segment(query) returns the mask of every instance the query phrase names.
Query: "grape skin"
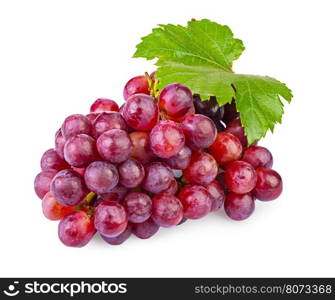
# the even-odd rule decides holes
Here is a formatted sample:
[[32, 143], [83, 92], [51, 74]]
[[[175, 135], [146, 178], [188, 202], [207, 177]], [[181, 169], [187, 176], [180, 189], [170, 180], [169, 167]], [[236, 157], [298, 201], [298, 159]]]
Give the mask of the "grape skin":
[[129, 134], [132, 144], [132, 148], [129, 156], [139, 161], [140, 163], [145, 164], [153, 160], [154, 156], [155, 157], [151, 150], [150, 143], [150, 136], [148, 132], [135, 131]]
[[106, 242], [111, 245], [120, 245], [130, 237], [132, 233], [132, 226], [134, 226], [130, 223], [129, 222], [126, 228], [122, 233], [115, 237], [107, 237], [100, 234], [101, 238]]
[[253, 195], [259, 200], [264, 201], [269, 201], [274, 200], [279, 197], [282, 192], [283, 186], [281, 177], [276, 171], [266, 168], [259, 168], [256, 170], [257, 178], [257, 182], [255, 187], [253, 191]]
[[110, 99], [104, 98], [99, 98], [91, 105], [90, 110], [91, 113], [99, 113], [109, 111], [119, 111], [119, 108], [118, 104], [114, 101]]
[[151, 215], [152, 205], [152, 201], [150, 197], [146, 194], [141, 192], [132, 192], [128, 193], [123, 202], [123, 204], [128, 214], [128, 218], [129, 222], [136, 223], [140, 223], [144, 222], [148, 219], [149, 219]]
[[128, 100], [129, 97], [135, 94], [145, 94], [150, 95], [148, 78], [146, 76], [142, 75], [138, 76], [137, 76], [130, 79], [126, 84], [123, 91], [123, 95], [125, 100]]
[[232, 219], [238, 221], [244, 220], [248, 218], [253, 212], [255, 208], [255, 205], [253, 197], [250, 193], [244, 194], [237, 194], [232, 192], [227, 194], [226, 199], [224, 204], [224, 208], [227, 215]]
[[58, 154], [54, 149], [49, 149], [43, 154], [41, 159], [40, 164], [42, 171], [50, 170], [54, 170], [59, 171], [63, 169], [69, 168], [69, 166]]
[[212, 203], [211, 208], [211, 212], [214, 212], [220, 209], [222, 206], [225, 200], [225, 195], [223, 187], [221, 186], [217, 180], [215, 180], [204, 186], [207, 190], [211, 196]]
[[251, 146], [245, 150], [243, 156], [242, 160], [250, 164], [256, 169], [260, 167], [271, 168], [273, 164], [273, 158], [271, 153], [267, 148], [259, 146]]
[[245, 135], [244, 128], [242, 127], [240, 119], [236, 119], [234, 120], [228, 124], [225, 130], [225, 132], [231, 133], [239, 139], [243, 148], [247, 147], [248, 143], [247, 138]]
[[174, 169], [181, 170], [185, 169], [188, 167], [191, 160], [192, 152], [190, 148], [186, 146], [184, 146], [176, 155], [168, 158], [164, 159], [164, 162]]
[[79, 114], [75, 114], [66, 118], [61, 127], [62, 134], [66, 140], [73, 136], [77, 135], [78, 134], [84, 134], [91, 135], [92, 131], [92, 125], [90, 121], [86, 116]]
[[127, 125], [125, 121], [119, 112], [101, 112], [95, 119], [93, 123], [93, 135], [96, 139], [103, 133], [112, 129], [119, 129], [127, 131], [128, 129]]
[[120, 183], [124, 186], [128, 188], [134, 188], [140, 185], [142, 182], [144, 178], [145, 174], [144, 168], [141, 163], [133, 159], [129, 158], [129, 159], [125, 161], [118, 166], [118, 168], [120, 179]]
[[66, 140], [62, 134], [61, 129], [60, 129], [56, 132], [55, 137], [55, 149], [58, 155], [63, 159], [64, 159], [64, 147]]
[[114, 201], [121, 202], [124, 198], [128, 192], [128, 189], [125, 187], [119, 184], [117, 186], [113, 188], [111, 192], [107, 193], [103, 193], [99, 195], [104, 201]]
[[141, 239], [147, 239], [151, 237], [158, 232], [159, 228], [159, 225], [155, 223], [152, 219], [153, 218], [149, 218], [149, 219], [142, 223], [133, 224], [132, 229], [132, 233], [137, 237]]
[[34, 187], [36, 195], [42, 200], [46, 193], [50, 191], [50, 185], [52, 180], [57, 173], [58, 172], [54, 170], [51, 170], [47, 171], [43, 171], [36, 175], [34, 182]]
[[64, 206], [63, 206], [56, 201], [54, 196], [49, 192], [47, 193], [46, 193], [42, 200], [42, 209], [44, 216], [50, 220], [60, 220], [64, 218], [67, 215], [73, 212], [74, 207]]

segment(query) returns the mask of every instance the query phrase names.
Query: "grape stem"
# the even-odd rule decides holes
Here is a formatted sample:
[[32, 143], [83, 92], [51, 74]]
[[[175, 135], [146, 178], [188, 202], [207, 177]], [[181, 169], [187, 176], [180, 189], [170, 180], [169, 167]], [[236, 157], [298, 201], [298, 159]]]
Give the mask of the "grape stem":
[[84, 207], [89, 206], [92, 201], [96, 198], [96, 194], [93, 192], [89, 192], [91, 193], [87, 194], [86, 198], [80, 203], [75, 207], [75, 210], [82, 210]]

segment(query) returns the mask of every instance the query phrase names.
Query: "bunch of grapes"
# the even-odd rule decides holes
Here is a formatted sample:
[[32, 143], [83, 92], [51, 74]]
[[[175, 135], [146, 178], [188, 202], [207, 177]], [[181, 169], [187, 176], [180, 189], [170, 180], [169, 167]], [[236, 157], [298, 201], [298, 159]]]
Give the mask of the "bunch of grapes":
[[97, 232], [110, 245], [119, 245], [133, 234], [141, 239], [146, 239], [154, 235], [161, 227], [171, 227], [181, 224], [187, 220], [199, 219], [223, 207], [228, 217], [234, 220], [244, 220], [253, 213], [256, 199], [263, 201], [275, 200], [282, 192], [282, 181], [280, 175], [271, 169], [273, 161], [271, 153], [265, 148], [254, 144], [248, 147], [246, 138], [234, 102], [219, 108], [215, 97], [202, 101], [198, 95], [193, 95], [189, 88], [177, 83], [169, 84], [159, 92], [156, 88], [157, 81], [153, 75], [137, 76], [128, 81], [124, 88], [125, 103], [120, 107], [112, 100], [101, 98], [93, 102], [88, 115], [75, 114], [66, 118], [55, 136], [55, 147], [46, 151], [41, 158], [41, 171], [36, 177], [34, 185], [36, 193], [42, 200], [42, 211], [49, 220], [60, 220], [58, 230], [59, 239], [67, 246], [81, 247], [87, 244]]

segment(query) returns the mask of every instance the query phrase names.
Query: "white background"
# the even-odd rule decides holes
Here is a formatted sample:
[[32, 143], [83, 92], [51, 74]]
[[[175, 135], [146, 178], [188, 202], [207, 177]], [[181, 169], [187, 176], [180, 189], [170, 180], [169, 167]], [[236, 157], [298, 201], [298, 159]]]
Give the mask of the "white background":
[[[0, 1], [0, 101], [1, 105], [0, 224], [0, 276], [242, 276], [335, 276], [334, 235], [335, 222], [334, 119], [335, 23], [333, 1], [175, 1], [59, 1], [8, 1]], [[269, 147], [274, 156], [274, 168], [283, 175], [284, 192], [278, 200], [267, 203], [258, 203], [254, 215], [245, 222], [229, 221], [222, 211], [197, 221], [190, 221], [179, 227], [162, 230], [150, 240], [131, 239], [121, 246], [113, 248], [96, 237], [86, 248], [76, 249], [63, 246], [57, 238], [57, 223], [44, 218], [41, 211], [41, 202], [34, 193], [33, 180], [39, 169], [40, 156], [47, 149], [53, 147], [54, 134], [66, 116], [75, 113], [87, 113], [91, 103], [98, 97], [108, 97], [122, 102], [122, 90], [126, 81], [133, 76], [154, 70], [153, 63], [131, 57], [141, 37], [148, 34], [159, 23], [185, 24], [192, 18], [207, 18], [230, 26], [236, 36], [244, 41], [246, 49], [233, 69], [238, 72], [272, 76], [287, 83], [294, 93], [293, 103], [286, 106], [282, 125], [277, 125], [274, 136], [270, 134], [260, 144]]]

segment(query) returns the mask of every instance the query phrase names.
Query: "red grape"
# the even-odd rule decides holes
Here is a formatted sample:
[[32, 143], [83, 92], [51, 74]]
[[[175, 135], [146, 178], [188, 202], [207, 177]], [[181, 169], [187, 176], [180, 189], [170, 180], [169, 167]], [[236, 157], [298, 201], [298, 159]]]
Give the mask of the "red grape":
[[57, 173], [57, 171], [51, 170], [49, 171], [43, 171], [38, 174], [35, 178], [34, 182], [34, 186], [35, 192], [40, 199], [43, 199], [46, 193], [50, 191], [50, 184], [52, 180]]
[[61, 127], [62, 133], [66, 140], [73, 136], [77, 135], [78, 134], [84, 134], [91, 135], [92, 131], [92, 125], [90, 121], [86, 116], [79, 114], [75, 114], [66, 118]]
[[117, 169], [114, 165], [108, 162], [104, 161], [94, 161], [86, 168], [85, 175], [85, 182], [87, 187], [92, 191], [98, 194], [108, 193], [112, 191], [117, 185], [119, 180], [119, 177]]
[[162, 193], [171, 195], [175, 195], [177, 193], [178, 189], [178, 184], [176, 180], [174, 179], [170, 184], [170, 186], [166, 189], [162, 191]]
[[90, 120], [90, 121], [92, 125], [93, 125], [93, 124], [95, 120], [99, 115], [99, 113], [90, 113], [85, 116]]
[[98, 151], [102, 158], [113, 163], [120, 163], [128, 159], [131, 151], [132, 144], [129, 136], [126, 131], [118, 129], [113, 129], [103, 133], [97, 140], [97, 147]]
[[271, 168], [273, 164], [273, 158], [271, 153], [267, 148], [259, 146], [249, 146], [244, 152], [244, 154], [242, 160], [249, 163], [250, 164], [256, 169], [259, 167]]
[[169, 158], [164, 159], [164, 162], [168, 164], [171, 168], [175, 169], [182, 170], [188, 167], [189, 164], [191, 159], [192, 152], [190, 148], [186, 146], [184, 146], [176, 155]]
[[154, 154], [162, 158], [168, 158], [177, 155], [180, 150], [184, 147], [185, 139], [182, 129], [178, 125], [172, 121], [161, 121], [151, 130], [150, 137], [151, 148]]
[[203, 217], [209, 213], [211, 209], [212, 203], [211, 196], [204, 186], [197, 185], [187, 185], [179, 192], [178, 197], [182, 204], [184, 212], [184, 216], [189, 219], [198, 219]]
[[50, 185], [50, 189], [52, 194], [54, 195], [57, 202], [64, 206], [74, 206], [78, 204], [86, 197], [87, 191], [84, 180], [78, 173], [72, 170], [68, 169], [69, 170], [63, 170], [57, 173], [53, 179]]
[[58, 229], [58, 234], [61, 241], [64, 245], [72, 247], [82, 247], [86, 245], [92, 238], [96, 232], [92, 219], [83, 211], [77, 211], [68, 215], [60, 221]]
[[128, 218], [129, 222], [136, 223], [141, 223], [147, 220], [151, 216], [152, 202], [151, 198], [146, 194], [141, 192], [131, 192], [127, 194], [127, 195], [124, 199], [123, 204], [128, 214]]
[[151, 150], [150, 145], [150, 136], [148, 132], [135, 131], [129, 134], [129, 135], [133, 145], [131, 151], [130, 156], [143, 164], [145, 164], [149, 162], [153, 159], [154, 155]]
[[213, 212], [219, 210], [222, 206], [225, 200], [225, 195], [223, 187], [220, 185], [218, 181], [215, 180], [210, 183], [204, 186], [207, 190], [211, 196], [212, 203], [211, 207], [211, 211]]
[[153, 98], [150, 96], [143, 94], [136, 94], [129, 97], [123, 109], [123, 116], [129, 126], [136, 130], [147, 131], [153, 128], [157, 124], [159, 116], [158, 107]]
[[85, 167], [92, 162], [100, 158], [96, 146], [96, 142], [91, 136], [84, 134], [79, 134], [71, 137], [66, 141], [64, 148], [64, 152], [65, 160], [72, 166], [77, 168], [81, 168]]
[[95, 210], [95, 216], [94, 221], [95, 227], [99, 233], [107, 237], [115, 237], [122, 233], [126, 229], [128, 222], [127, 214], [123, 206], [116, 202], [110, 202], [104, 201], [97, 206]]
[[253, 212], [255, 208], [255, 205], [254, 200], [251, 194], [250, 193], [244, 194], [238, 194], [231, 192], [227, 194], [226, 199], [224, 203], [224, 208], [226, 213], [230, 218], [238, 221], [243, 220], [249, 217]]
[[85, 168], [81, 168], [71, 167], [71, 169], [72, 169], [78, 173], [79, 175], [84, 176], [85, 175], [85, 171], [86, 169]]
[[69, 206], [63, 206], [56, 201], [54, 196], [49, 192], [48, 191], [43, 198], [42, 203], [42, 207], [43, 213], [45, 217], [51, 220], [60, 220], [64, 218], [67, 215], [73, 212], [73, 207]]
[[63, 169], [69, 168], [69, 166], [57, 153], [54, 149], [49, 149], [43, 154], [41, 159], [40, 164], [42, 171], [50, 170], [54, 170], [59, 171]]
[[111, 245], [119, 245], [123, 243], [125, 241], [131, 236], [132, 232], [132, 224], [130, 223], [129, 222], [126, 228], [122, 233], [115, 237], [106, 237], [102, 235], [100, 235], [102, 239], [106, 242]]
[[256, 169], [257, 178], [257, 182], [255, 187], [253, 191], [253, 195], [258, 199], [262, 201], [268, 201], [276, 199], [281, 194], [283, 186], [281, 177], [276, 171], [266, 168], [261, 168], [263, 167]]
[[55, 139], [55, 149], [58, 155], [63, 159], [64, 159], [64, 147], [66, 140], [62, 134], [61, 129], [60, 129], [56, 132]]
[[108, 111], [119, 111], [119, 107], [117, 103], [115, 101], [105, 98], [99, 98], [91, 105], [90, 110], [91, 113], [98, 113]]
[[119, 184], [111, 191], [112, 192], [100, 194], [100, 197], [105, 201], [114, 201], [121, 202], [127, 194], [128, 190], [127, 188]]
[[152, 162], [154, 163], [150, 163], [145, 166], [145, 177], [142, 183], [142, 187], [149, 192], [156, 194], [162, 193], [163, 192], [170, 187], [171, 184], [174, 179], [174, 176], [172, 171], [170, 167], [169, 168], [166, 164], [159, 162]]
[[140, 185], [143, 180], [145, 173], [144, 168], [141, 163], [140, 163], [136, 160], [129, 158], [129, 159], [125, 161], [118, 166], [118, 168], [120, 179], [120, 183], [124, 186], [128, 188], [134, 188]]
[[237, 137], [240, 141], [242, 146], [245, 147], [247, 147], [248, 143], [247, 138], [245, 135], [244, 128], [242, 127], [240, 119], [236, 119], [227, 125], [225, 132], [227, 132], [232, 134]]
[[156, 224], [152, 219], [153, 218], [149, 218], [149, 219], [142, 223], [137, 223], [133, 224], [132, 231], [132, 233], [136, 236], [141, 239], [147, 239], [151, 237], [156, 233], [157, 233], [159, 229], [159, 225]]
[[145, 94], [150, 95], [148, 78], [144, 75], [140, 75], [133, 78], [128, 81], [125, 86], [123, 92], [124, 99], [126, 100], [131, 96], [135, 94]]
[[155, 222], [160, 226], [165, 227], [170, 227], [179, 224], [183, 217], [183, 207], [181, 203], [178, 198], [172, 195], [164, 194], [160, 194], [155, 196], [152, 200], [152, 217]]
[[235, 161], [228, 164], [224, 174], [225, 183], [229, 190], [235, 193], [240, 194], [244, 194], [249, 192], [254, 189], [257, 180], [256, 173], [253, 167], [249, 164], [243, 161]]
[[220, 165], [224, 165], [228, 163], [239, 159], [241, 156], [243, 149], [241, 144], [237, 137], [229, 133], [223, 132], [219, 132], [216, 139], [209, 149], [210, 153], [213, 155], [216, 160]]
[[125, 121], [119, 112], [101, 112], [95, 119], [93, 123], [93, 135], [96, 139], [103, 133], [112, 129], [117, 129], [126, 130], [128, 129], [127, 125]]
[[189, 166], [183, 171], [184, 176], [187, 181], [194, 184], [198, 184], [203, 185], [207, 184], [211, 182], [216, 178], [218, 171], [218, 167], [216, 162], [214, 158], [209, 154], [202, 151], [198, 151], [194, 153], [193, 152]]

